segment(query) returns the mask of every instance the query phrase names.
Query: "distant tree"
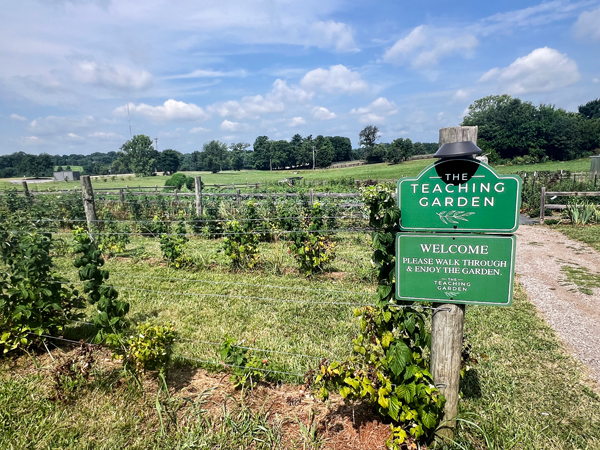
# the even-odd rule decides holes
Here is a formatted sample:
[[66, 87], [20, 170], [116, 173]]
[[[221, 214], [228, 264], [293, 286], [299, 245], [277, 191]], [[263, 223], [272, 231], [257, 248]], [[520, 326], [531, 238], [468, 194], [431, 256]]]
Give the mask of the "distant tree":
[[183, 156], [180, 152], [170, 149], [164, 149], [158, 156], [156, 162], [156, 169], [163, 172], [167, 175], [173, 174], [179, 170]]
[[316, 154], [315, 158], [317, 167], [328, 167], [332, 162], [335, 154], [335, 150], [329, 138], [319, 135], [315, 140]]
[[242, 170], [245, 166], [245, 156], [251, 144], [247, 143], [233, 143], [229, 146], [230, 152], [230, 158], [231, 168], [236, 171]]
[[137, 135], [121, 146], [121, 153], [118, 158], [121, 159], [121, 166], [127, 167], [134, 172], [136, 176], [151, 176], [154, 172], [156, 161], [158, 157], [158, 152], [154, 149], [152, 140], [147, 135]]
[[600, 119], [600, 99], [596, 99], [589, 102], [584, 105], [581, 105], [577, 108], [580, 114], [587, 119]]
[[350, 138], [338, 136], [334, 136], [329, 138], [334, 148], [334, 162], [343, 161], [347, 161], [351, 159], [352, 155], [352, 146]]
[[228, 159], [228, 148], [226, 144], [221, 142], [217, 140], [213, 140], [209, 142], [204, 144], [203, 148], [203, 152], [205, 160], [205, 168], [210, 171], [215, 173], [222, 171], [223, 166], [227, 165]]
[[301, 165], [302, 157], [301, 159], [302, 151], [302, 147], [304, 140], [300, 134], [295, 134], [292, 138], [290, 142], [290, 148], [291, 154], [289, 159], [292, 166], [297, 166]]
[[66, 171], [70, 171], [72, 170], [70, 165], [69, 165], [63, 170]]
[[258, 136], [255, 141], [253, 145], [254, 161], [254, 168], [258, 170], [269, 170], [271, 161], [271, 150], [270, 141], [267, 136]]
[[385, 159], [389, 162], [394, 163], [398, 163], [404, 161], [408, 159], [412, 156], [413, 152], [413, 144], [411, 140], [402, 138], [396, 138], [390, 145], [387, 149]]
[[270, 164], [274, 170], [276, 168], [282, 169], [290, 166], [294, 164], [293, 156], [291, 150], [291, 146], [289, 142], [285, 140], [280, 140], [276, 141], [270, 141], [270, 155], [271, 159]]
[[303, 141], [298, 153], [295, 155], [296, 159], [296, 165], [300, 167], [305, 166], [312, 168], [312, 163], [313, 147], [315, 144], [311, 134], [303, 139]]
[[63, 170], [65, 169], [61, 166], [57, 166], [56, 171], [59, 172], [65, 171]]
[[385, 156], [385, 152], [381, 155], [381, 149], [376, 149], [376, 142], [379, 137], [379, 131], [377, 127], [372, 125], [368, 125], [359, 134], [359, 144], [364, 150], [364, 158], [370, 163], [381, 162]]

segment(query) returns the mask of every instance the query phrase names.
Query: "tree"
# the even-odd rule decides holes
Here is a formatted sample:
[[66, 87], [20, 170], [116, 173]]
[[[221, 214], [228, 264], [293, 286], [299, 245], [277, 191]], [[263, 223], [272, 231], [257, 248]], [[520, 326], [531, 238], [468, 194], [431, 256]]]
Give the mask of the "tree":
[[370, 148], [374, 147], [378, 138], [380, 137], [378, 127], [371, 125], [367, 125], [359, 134], [359, 146], [366, 148]]
[[270, 168], [271, 157], [270, 150], [270, 139], [266, 136], [258, 136], [255, 141], [253, 146], [254, 158], [254, 168], [258, 170], [269, 170]]
[[169, 175], [174, 173], [178, 171], [182, 160], [183, 156], [180, 152], [170, 149], [164, 149], [159, 155], [156, 162], [156, 166], [157, 170], [164, 172], [165, 175]]
[[368, 125], [359, 134], [359, 146], [364, 149], [364, 158], [370, 163], [381, 162], [385, 155], [385, 151], [381, 155], [381, 149], [376, 149], [376, 142], [379, 137], [379, 131], [377, 127], [372, 125]]
[[205, 159], [205, 168], [210, 171], [214, 173], [221, 171], [223, 166], [227, 164], [228, 158], [228, 148], [226, 144], [216, 140], [211, 141], [203, 145], [203, 151]]
[[281, 169], [288, 167], [294, 164], [294, 162], [290, 144], [287, 140], [279, 140], [277, 141], [271, 141], [270, 144], [271, 167]]
[[328, 167], [332, 162], [335, 154], [335, 150], [329, 138], [319, 135], [315, 140], [316, 154], [315, 158], [317, 167]]
[[230, 156], [231, 168], [236, 171], [242, 170], [245, 166], [245, 156], [248, 151], [247, 149], [250, 147], [250, 143], [233, 143], [229, 146], [230, 152]]
[[600, 119], [600, 99], [596, 99], [589, 102], [584, 105], [580, 105], [578, 108], [579, 113], [587, 119]]
[[121, 165], [127, 167], [134, 172], [136, 176], [151, 176], [154, 172], [154, 167], [159, 153], [154, 149], [152, 140], [147, 135], [135, 135], [132, 139], [127, 141], [121, 148], [121, 152], [118, 158], [122, 160]]
[[412, 156], [413, 152], [413, 144], [411, 140], [402, 138], [396, 138], [390, 145], [387, 149], [386, 154], [386, 159], [387, 161], [395, 164], [404, 161], [408, 159]]
[[333, 161], [336, 162], [343, 161], [347, 161], [351, 159], [352, 153], [352, 147], [350, 138], [338, 136], [334, 136], [329, 138], [334, 148], [334, 157]]

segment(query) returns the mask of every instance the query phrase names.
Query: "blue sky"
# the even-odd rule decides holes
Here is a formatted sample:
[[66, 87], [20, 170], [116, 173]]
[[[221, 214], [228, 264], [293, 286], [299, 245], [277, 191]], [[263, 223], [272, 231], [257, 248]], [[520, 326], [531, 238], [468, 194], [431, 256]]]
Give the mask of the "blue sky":
[[415, 1], [249, 0], [22, 0], [4, 3], [0, 17], [0, 155], [15, 152], [62, 154], [116, 151], [130, 137], [129, 117], [133, 133], [157, 137], [159, 150], [171, 148], [184, 152], [199, 151], [207, 140], [252, 143], [259, 134], [275, 139], [290, 139], [295, 133], [348, 136], [356, 148], [359, 131], [367, 125], [378, 125], [385, 143], [401, 136], [424, 142], [436, 142], [441, 127], [458, 125], [471, 102], [486, 95], [506, 93], [537, 104], [546, 102], [574, 112], [580, 104], [600, 97], [600, 0], [535, 2], [510, 0], [499, 2], [428, 0]]

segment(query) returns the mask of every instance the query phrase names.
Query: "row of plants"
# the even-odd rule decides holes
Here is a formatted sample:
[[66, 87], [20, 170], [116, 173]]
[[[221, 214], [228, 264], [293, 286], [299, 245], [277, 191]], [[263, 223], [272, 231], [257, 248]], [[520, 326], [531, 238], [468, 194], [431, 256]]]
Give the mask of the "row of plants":
[[[367, 206], [370, 227], [374, 227], [372, 260], [378, 270], [378, 306], [356, 309], [355, 314], [360, 322], [360, 333], [352, 340], [353, 352], [346, 361], [323, 361], [307, 373], [307, 379], [321, 398], [326, 399], [331, 391], [336, 391], [349, 401], [367, 401], [392, 422], [388, 446], [393, 449], [432, 441], [442, 414], [444, 399], [434, 386], [428, 367], [430, 337], [425, 313], [409, 304], [398, 305], [394, 297], [394, 237], [398, 229], [399, 210], [396, 206], [392, 187], [379, 185], [363, 189], [363, 200]], [[3, 229], [1, 238], [3, 264], [9, 268], [2, 272], [2, 289], [0, 311], [1, 344], [4, 352], [19, 348], [27, 349], [33, 342], [61, 332], [71, 321], [80, 319], [86, 302], [93, 305], [96, 311], [93, 318], [96, 342], [110, 345], [115, 354], [136, 370], [156, 368], [163, 370], [167, 367], [169, 349], [175, 338], [173, 327], [134, 323], [128, 318], [129, 304], [118, 299], [118, 293], [107, 282], [110, 274], [102, 268], [104, 261], [99, 244], [82, 230], [76, 230], [74, 250], [77, 256], [74, 262], [83, 286], [81, 293], [54, 272], [50, 252], [52, 238], [50, 234], [33, 229], [19, 232]], [[315, 202], [303, 219], [303, 223], [290, 234], [289, 247], [307, 274], [323, 267], [334, 254], [328, 235], [321, 231], [327, 220], [321, 205]], [[235, 383], [242, 386], [269, 378], [269, 360], [257, 357], [231, 339], [226, 339], [219, 352], [222, 363], [233, 371]], [[268, 230], [257, 230], [252, 220], [241, 222], [231, 218], [223, 227], [233, 232], [223, 242], [224, 250], [238, 268], [254, 266], [257, 259], [253, 249], [259, 239], [271, 239]], [[159, 233], [163, 250], [175, 263], [185, 252], [184, 218], [180, 217], [173, 233]], [[260, 211], [252, 201], [243, 206], [245, 217], [258, 217]], [[257, 241], [244, 241], [249, 236]]]

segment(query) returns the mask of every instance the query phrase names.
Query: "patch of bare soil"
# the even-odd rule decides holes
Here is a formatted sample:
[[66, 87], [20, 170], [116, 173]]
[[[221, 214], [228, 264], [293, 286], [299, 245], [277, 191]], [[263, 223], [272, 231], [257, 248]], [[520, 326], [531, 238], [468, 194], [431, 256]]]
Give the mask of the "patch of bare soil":
[[528, 297], [574, 355], [589, 368], [591, 377], [600, 383], [600, 287], [587, 287], [583, 293], [578, 286], [568, 279], [565, 269], [586, 270], [593, 276], [600, 276], [600, 254], [585, 244], [569, 239], [563, 234], [547, 228], [538, 226], [521, 226], [517, 232], [517, 247], [516, 270], [520, 281], [527, 291]]

